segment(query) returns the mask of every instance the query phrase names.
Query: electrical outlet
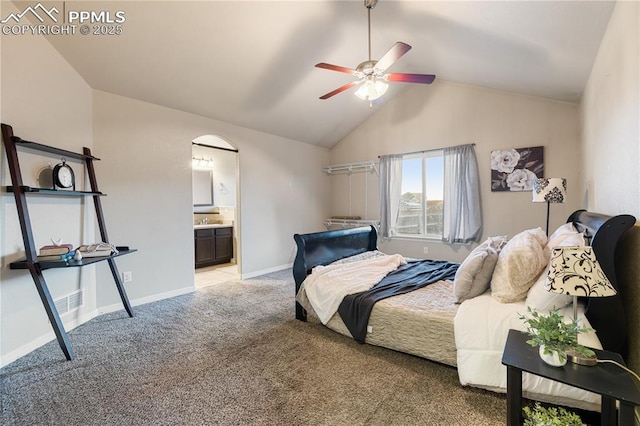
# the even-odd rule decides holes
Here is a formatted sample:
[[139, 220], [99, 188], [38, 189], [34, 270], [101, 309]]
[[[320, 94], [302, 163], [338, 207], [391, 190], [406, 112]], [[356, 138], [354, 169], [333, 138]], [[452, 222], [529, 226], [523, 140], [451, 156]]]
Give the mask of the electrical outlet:
[[423, 254], [427, 255], [429, 252], [429, 247], [423, 247]]
[[127, 283], [132, 281], [132, 272], [130, 271], [126, 271], [128, 272], [122, 272], [122, 277], [123, 283]]

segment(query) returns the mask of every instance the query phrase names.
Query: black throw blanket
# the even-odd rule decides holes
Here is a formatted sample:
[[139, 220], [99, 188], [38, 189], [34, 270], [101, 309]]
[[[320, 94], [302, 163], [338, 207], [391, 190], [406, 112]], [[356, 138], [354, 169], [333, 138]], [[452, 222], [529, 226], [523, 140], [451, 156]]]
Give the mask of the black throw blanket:
[[444, 261], [430, 260], [410, 261], [390, 273], [377, 284], [367, 291], [346, 295], [340, 305], [338, 311], [344, 323], [355, 340], [360, 343], [364, 343], [369, 319], [373, 306], [376, 302], [392, 296], [403, 294], [426, 286], [440, 280], [453, 280], [460, 264]]

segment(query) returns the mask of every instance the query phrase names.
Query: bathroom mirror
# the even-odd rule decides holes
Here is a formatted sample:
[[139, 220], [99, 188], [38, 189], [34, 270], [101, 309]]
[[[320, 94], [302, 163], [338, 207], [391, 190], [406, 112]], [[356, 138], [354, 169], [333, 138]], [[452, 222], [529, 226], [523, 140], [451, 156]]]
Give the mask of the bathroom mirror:
[[214, 201], [213, 196], [213, 178], [211, 170], [193, 170], [193, 202], [194, 206], [213, 206]]

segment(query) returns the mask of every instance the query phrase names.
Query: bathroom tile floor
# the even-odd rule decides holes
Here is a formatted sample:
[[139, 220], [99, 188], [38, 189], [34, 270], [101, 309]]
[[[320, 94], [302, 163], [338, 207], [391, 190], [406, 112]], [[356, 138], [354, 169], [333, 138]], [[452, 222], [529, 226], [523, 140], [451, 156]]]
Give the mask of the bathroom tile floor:
[[217, 265], [195, 269], [195, 284], [196, 288], [200, 288], [225, 282], [240, 279], [240, 276], [238, 272], [237, 264], [233, 263], [229, 263], [225, 264]]

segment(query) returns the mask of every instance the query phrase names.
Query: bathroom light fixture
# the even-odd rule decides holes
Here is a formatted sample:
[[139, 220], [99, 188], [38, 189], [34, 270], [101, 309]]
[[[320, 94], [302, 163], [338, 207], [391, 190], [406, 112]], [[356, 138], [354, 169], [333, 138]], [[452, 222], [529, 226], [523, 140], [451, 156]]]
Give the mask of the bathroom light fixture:
[[213, 160], [214, 159], [209, 159], [194, 157], [192, 157], [192, 167], [195, 168], [213, 168], [215, 164]]

